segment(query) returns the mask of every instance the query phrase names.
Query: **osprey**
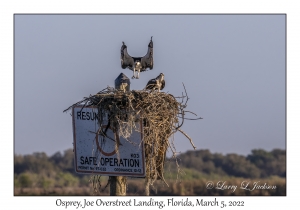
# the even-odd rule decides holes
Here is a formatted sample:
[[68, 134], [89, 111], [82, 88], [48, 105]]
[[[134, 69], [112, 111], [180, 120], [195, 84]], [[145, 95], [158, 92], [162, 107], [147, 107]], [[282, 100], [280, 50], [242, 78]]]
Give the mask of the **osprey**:
[[[124, 69], [128, 68], [131, 70], [133, 70], [133, 75], [132, 79], [137, 78], [138, 80], [139, 76], [139, 73], [144, 71], [148, 68], [151, 70], [153, 67], [153, 47], [152, 36], [151, 39], [148, 45], [148, 51], [146, 55], [142, 57], [132, 57], [128, 54], [127, 49], [127, 47], [124, 42], [122, 42], [123, 44], [121, 48], [121, 67]], [[137, 70], [137, 74], [135, 73]]]
[[162, 73], [160, 73], [159, 76], [158, 76], [154, 79], [149, 80], [145, 88], [145, 89], [152, 90], [158, 90], [159, 93], [161, 89], [162, 90], [165, 86], [164, 74]]
[[121, 73], [115, 80], [115, 87], [117, 90], [121, 90], [121, 91], [125, 92], [130, 90], [130, 80], [125, 74]]

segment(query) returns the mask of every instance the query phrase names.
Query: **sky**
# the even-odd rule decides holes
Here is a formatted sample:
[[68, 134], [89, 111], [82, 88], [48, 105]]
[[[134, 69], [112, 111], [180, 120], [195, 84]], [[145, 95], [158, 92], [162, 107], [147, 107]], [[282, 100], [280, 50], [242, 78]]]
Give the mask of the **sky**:
[[[142, 72], [139, 79], [131, 80], [131, 90], [142, 90], [148, 81], [163, 72], [165, 76], [166, 85], [163, 91], [179, 97], [184, 91], [182, 83], [185, 85], [189, 98], [187, 109], [203, 119], [186, 121], [182, 128], [192, 139], [197, 149], [208, 149], [214, 153], [234, 153], [247, 155], [254, 149], [264, 149], [268, 151], [277, 148], [286, 149], [286, 15], [135, 15], [93, 15], [14, 15], [14, 154], [30, 154], [34, 152], [45, 152], [49, 155], [72, 148], [73, 137], [71, 112], [63, 113], [65, 109], [76, 102], [109, 86], [114, 86], [114, 81], [122, 72], [130, 78], [134, 72], [128, 69], [121, 69], [120, 50], [123, 40], [127, 45], [129, 54], [133, 56], [142, 56], [146, 54], [150, 37], [153, 36], [154, 50], [154, 68], [150, 71]], [[177, 152], [184, 152], [194, 149], [187, 139], [180, 132], [173, 137]]]

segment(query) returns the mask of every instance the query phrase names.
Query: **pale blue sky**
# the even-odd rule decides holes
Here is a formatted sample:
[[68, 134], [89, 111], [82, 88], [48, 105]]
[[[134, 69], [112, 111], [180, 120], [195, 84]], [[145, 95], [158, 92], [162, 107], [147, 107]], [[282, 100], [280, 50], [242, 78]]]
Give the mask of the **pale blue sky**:
[[[131, 89], [142, 89], [149, 79], [156, 77], [161, 72], [165, 73], [166, 84], [165, 91], [179, 97], [183, 89], [182, 83], [185, 84], [189, 97], [187, 110], [193, 111], [205, 119], [197, 121], [186, 121], [182, 129], [192, 138], [197, 149], [208, 149], [213, 152], [249, 154], [251, 150], [259, 148], [270, 150], [277, 148], [285, 149], [286, 131], [285, 95], [286, 91], [286, 15], [280, 15], [15, 15], [14, 22], [14, 105], [14, 136], [15, 154], [29, 154], [33, 152], [45, 152], [49, 155], [72, 147], [72, 120], [70, 115], [63, 113], [64, 109], [85, 97], [96, 93], [109, 85], [114, 87], [114, 79], [122, 72], [131, 78], [133, 71], [120, 69], [120, 49], [123, 41], [127, 44], [129, 53], [133, 56], [140, 56], [146, 53], [150, 37], [153, 36], [154, 48], [154, 70], [141, 73], [140, 79], [131, 81]], [[184, 152], [193, 149], [188, 140], [179, 133], [175, 138], [175, 145], [178, 151]]]

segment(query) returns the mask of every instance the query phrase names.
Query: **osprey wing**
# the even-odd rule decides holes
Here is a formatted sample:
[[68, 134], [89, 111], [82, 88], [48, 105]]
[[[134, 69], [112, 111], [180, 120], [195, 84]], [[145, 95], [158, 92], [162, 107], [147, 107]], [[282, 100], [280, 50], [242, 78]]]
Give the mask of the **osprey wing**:
[[128, 68], [132, 70], [133, 70], [134, 63], [134, 59], [129, 55], [127, 51], [127, 47], [123, 41], [123, 44], [121, 48], [121, 67], [124, 69]]
[[159, 90], [162, 90], [165, 86], [165, 80], [162, 80], [161, 89]]
[[148, 67], [151, 70], [153, 67], [153, 45], [152, 36], [151, 39], [148, 45], [148, 50], [147, 54], [143, 57], [141, 59], [141, 63], [142, 67], [141, 71], [145, 71]]
[[150, 80], [149, 80], [147, 84], [145, 89], [150, 89], [150, 90], [155, 88], [156, 86], [156, 79], [152, 79]]

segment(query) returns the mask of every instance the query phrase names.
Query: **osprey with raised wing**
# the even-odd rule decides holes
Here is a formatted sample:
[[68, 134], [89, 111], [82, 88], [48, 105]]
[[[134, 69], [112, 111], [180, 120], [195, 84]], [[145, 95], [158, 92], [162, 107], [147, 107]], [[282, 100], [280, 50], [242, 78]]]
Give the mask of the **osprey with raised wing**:
[[160, 73], [159, 76], [158, 76], [154, 79], [149, 80], [145, 88], [147, 90], [158, 90], [159, 93], [161, 89], [162, 90], [165, 86], [164, 74], [162, 73]]
[[[148, 51], [146, 55], [142, 57], [133, 57], [129, 55], [127, 51], [127, 47], [124, 42], [121, 48], [121, 67], [124, 69], [128, 68], [131, 70], [133, 70], [133, 75], [132, 79], [137, 78], [138, 80], [139, 76], [139, 73], [145, 71], [148, 67], [151, 71], [153, 67], [153, 45], [152, 36], [151, 39], [148, 45]], [[136, 73], [137, 71], [137, 75]]]

